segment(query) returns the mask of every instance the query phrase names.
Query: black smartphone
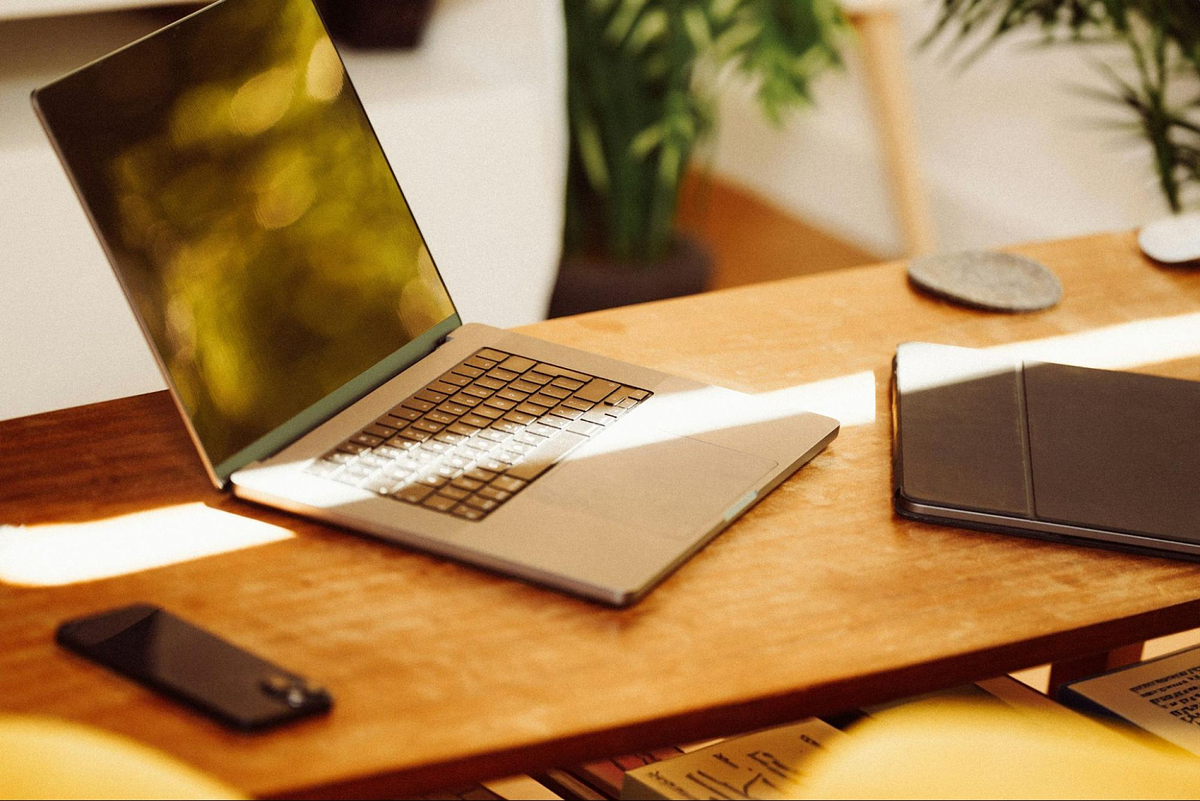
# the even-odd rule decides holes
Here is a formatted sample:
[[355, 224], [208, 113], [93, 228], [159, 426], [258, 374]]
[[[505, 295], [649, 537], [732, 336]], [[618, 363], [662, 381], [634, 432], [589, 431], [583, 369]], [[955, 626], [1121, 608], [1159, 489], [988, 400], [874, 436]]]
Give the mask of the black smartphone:
[[302, 677], [254, 655], [158, 607], [145, 604], [137, 604], [66, 622], [59, 626], [55, 639], [60, 645], [192, 707], [233, 728], [247, 731], [267, 728], [312, 715], [328, 712], [332, 705], [331, 694]]

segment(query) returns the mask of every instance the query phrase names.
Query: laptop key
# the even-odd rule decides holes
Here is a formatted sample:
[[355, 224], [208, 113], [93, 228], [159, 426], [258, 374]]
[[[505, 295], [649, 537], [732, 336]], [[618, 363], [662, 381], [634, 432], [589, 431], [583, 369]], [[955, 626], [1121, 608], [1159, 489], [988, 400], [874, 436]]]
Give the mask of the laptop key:
[[463, 364], [454, 368], [452, 372], [466, 376], [473, 379], [478, 377], [484, 374], [485, 370], [480, 368], [469, 366], [471, 365]]
[[400, 418], [404, 420], [412, 421], [421, 417], [423, 410], [419, 410], [415, 408], [409, 408], [402, 404], [389, 411], [389, 415]]
[[514, 409], [505, 415], [504, 419], [521, 425], [527, 425], [533, 422], [537, 419], [537, 415], [531, 415], [518, 411]]
[[582, 382], [590, 381], [591, 376], [557, 366], [544, 363], [539, 363], [536, 368], [537, 371], [555, 377], [563, 377]]
[[401, 406], [423, 413], [428, 411], [434, 408], [435, 403], [418, 398], [414, 396], [402, 402]]
[[440, 488], [448, 483], [448, 479], [436, 474], [427, 474], [419, 478], [416, 483], [427, 487]]
[[417, 446], [418, 440], [404, 436], [402, 431], [401, 434], [387, 441], [386, 446], [400, 450], [408, 450]]
[[534, 371], [527, 372], [522, 376], [522, 380], [527, 381], [540, 386], [548, 383], [552, 381], [552, 376], [547, 375]]
[[549, 385], [542, 388], [542, 393], [560, 400], [566, 398], [571, 395], [571, 390], [562, 387], [551, 385]]
[[509, 354], [504, 352], [489, 348], [483, 348], [476, 353], [475, 356], [498, 362], [502, 361], [509, 357]]
[[377, 467], [357, 462], [345, 465], [342, 471], [342, 475], [351, 476], [356, 476], [360, 479], [368, 478], [376, 472]]
[[407, 426], [412, 421], [388, 414], [376, 420], [376, 424], [390, 428], [394, 430], [400, 430]]
[[494, 360], [487, 359], [477, 356], [473, 356], [473, 357], [466, 359], [463, 364], [468, 367], [472, 367], [484, 370], [489, 370], [495, 367], [498, 362]]
[[430, 487], [419, 484], [413, 484], [404, 487], [394, 493], [394, 497], [415, 504], [419, 504], [435, 491], [434, 487]]
[[471, 507], [487, 512], [492, 511], [500, 505], [497, 501], [487, 498], [483, 498], [476, 495], [468, 499], [465, 503]]
[[540, 389], [539, 385], [519, 379], [511, 383], [510, 388], [518, 392], [529, 394], [536, 393]]
[[425, 419], [444, 425], [452, 424], [456, 422], [457, 416], [439, 410], [435, 410], [425, 414]]
[[519, 392], [511, 388], [509, 388], [497, 393], [497, 397], [512, 401], [514, 404], [524, 402], [528, 397], [528, 393]]
[[526, 428], [526, 432], [543, 438], [553, 436], [557, 431], [557, 429], [545, 425], [539, 421], [539, 422], [530, 425]]
[[468, 477], [468, 475], [463, 475], [451, 482], [454, 487], [471, 492], [475, 491], [484, 486], [484, 482]]
[[478, 467], [476, 467], [466, 472], [465, 477], [482, 482], [487, 482], [491, 480], [495, 477], [496, 473], [495, 471], [491, 471]]
[[498, 390], [504, 388], [505, 382], [485, 376], [476, 380], [475, 384], [485, 387], [491, 390]]
[[439, 380], [444, 383], [455, 386], [460, 387], [464, 386], [470, 383], [471, 379], [466, 376], [451, 372], [443, 375]]
[[477, 497], [498, 502], [502, 502], [508, 500], [513, 494], [488, 486], [478, 491]]
[[465, 393], [466, 392], [460, 392], [452, 397], [451, 401], [455, 403], [466, 407], [473, 408], [481, 403], [481, 399]]
[[495, 394], [495, 390], [482, 386], [477, 382], [462, 389], [462, 393], [481, 399], [486, 399]]
[[352, 462], [355, 458], [354, 454], [336, 451], [324, 456], [324, 461], [340, 465]]
[[427, 389], [448, 396], [457, 392], [460, 385], [450, 383], [438, 380], [428, 386]]
[[519, 373], [501, 368], [495, 368], [487, 373], [487, 376], [493, 378], [506, 382], [511, 381], [519, 376]]
[[451, 485], [443, 488], [438, 491], [439, 495], [459, 501], [464, 500], [472, 494], [468, 491]]
[[552, 381], [552, 386], [559, 387], [572, 391], [576, 390], [583, 386], [585, 382], [577, 380], [563, 377], [559, 377]]
[[565, 430], [576, 433], [590, 436], [602, 430], [602, 426], [589, 422], [587, 422], [581, 419], [574, 422], [567, 426]]
[[424, 418], [410, 425], [409, 431], [416, 430], [427, 432], [431, 434], [440, 432], [444, 427], [443, 425]]
[[395, 434], [397, 430], [404, 426], [392, 427], [388, 427], [375, 423], [363, 429], [362, 433], [378, 437], [385, 440], [389, 438]]
[[384, 439], [381, 437], [368, 434], [358, 434], [350, 439], [351, 443], [357, 444], [368, 448], [372, 448], [383, 443]]
[[448, 511], [454, 507], [458, 502], [455, 498], [448, 498], [441, 495], [431, 495], [424, 500], [423, 506], [444, 512]]
[[552, 407], [558, 404], [559, 399], [545, 394], [539, 393], [529, 398], [526, 404], [531, 404], [543, 407], [539, 413], [544, 412], [546, 408]]
[[[507, 410], [500, 407], [493, 406], [489, 403], [479, 406], [474, 412], [476, 415], [487, 419], [484, 425], [490, 425], [491, 420], [500, 418]], [[494, 397], [491, 401], [497, 401]]]
[[446, 401], [438, 406], [437, 410], [450, 415], [461, 416], [470, 412], [469, 408], [460, 404], [450, 401]]
[[575, 409], [582, 411], [586, 411], [590, 409], [594, 406], [594, 403], [582, 400], [577, 397], [570, 397], [563, 401], [563, 405]]
[[465, 519], [475, 521], [479, 520], [486, 516], [486, 513], [480, 510], [464, 504], [460, 504], [451, 510], [453, 514]]
[[581, 420], [594, 424], [604, 426], [613, 422], [613, 418], [608, 416], [601, 408], [597, 407], [585, 412], [581, 418]]
[[506, 412], [514, 408], [517, 404], [517, 402], [496, 396], [491, 398], [483, 404], [486, 406], [501, 410]]
[[567, 419], [550, 414], [548, 414], [538, 419], [538, 424], [555, 429], [563, 429], [570, 421]]
[[490, 425], [490, 418], [473, 413], [461, 417], [459, 422], [464, 425], [479, 428], [484, 428]]
[[525, 372], [537, 364], [534, 360], [519, 356], [514, 355], [499, 364], [501, 368], [520, 374]]
[[357, 463], [366, 465], [377, 468], [386, 467], [391, 461], [386, 458], [371, 452], [365, 452], [357, 458]]
[[561, 405], [551, 410], [551, 413], [560, 417], [566, 418], [570, 420], [574, 420], [582, 416], [582, 412], [577, 409], [572, 408], [565, 405]]
[[521, 479], [510, 476], [497, 476], [495, 481], [488, 485], [505, 492], [520, 492], [527, 482], [521, 480]]
[[398, 482], [386, 476], [382, 476], [368, 481], [362, 485], [363, 489], [383, 495], [391, 494], [390, 493]]
[[594, 403], [602, 400], [621, 386], [613, 382], [602, 379], [594, 379], [575, 393], [575, 397], [585, 401], [589, 401]]
[[531, 481], [542, 473], [577, 446], [588, 441], [587, 437], [571, 432], [563, 431], [536, 448], [524, 457], [523, 461], [506, 472], [508, 476], [525, 481]]

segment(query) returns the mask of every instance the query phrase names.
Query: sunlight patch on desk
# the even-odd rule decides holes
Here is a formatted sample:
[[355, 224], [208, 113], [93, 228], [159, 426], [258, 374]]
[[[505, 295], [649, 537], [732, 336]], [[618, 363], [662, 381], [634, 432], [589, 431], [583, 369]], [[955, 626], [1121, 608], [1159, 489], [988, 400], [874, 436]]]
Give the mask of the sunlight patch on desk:
[[[682, 392], [656, 395], [654, 406], [647, 406], [639, 419], [649, 427], [638, 430], [637, 436], [610, 437], [604, 434], [588, 445], [586, 455], [590, 458], [636, 447], [646, 447], [669, 439], [674, 435], [695, 437], [762, 424], [809, 412], [825, 415], [839, 421], [843, 429], [873, 423], [876, 418], [876, 390], [875, 375], [871, 370], [755, 395], [738, 393], [719, 387], [710, 387]], [[729, 402], [731, 394], [737, 396], [736, 403]]]
[[294, 536], [291, 531], [250, 518], [211, 508], [202, 503], [190, 503], [81, 523], [57, 523], [24, 527], [0, 526], [0, 583], [32, 587], [56, 586], [115, 577], [288, 539]]
[[1135, 321], [1063, 335], [996, 346], [986, 349], [989, 353], [1005, 355], [1016, 359], [1051, 362], [1083, 367], [1118, 370], [1187, 358], [1200, 355], [1200, 312]]
[[1200, 356], [1200, 312], [1143, 320], [1039, 339], [1014, 342], [980, 349], [925, 343], [904, 343], [899, 350], [908, 355], [901, 368], [900, 381], [905, 392], [915, 392], [978, 380], [1018, 370], [1022, 362], [1047, 362], [1095, 369], [1122, 370]]

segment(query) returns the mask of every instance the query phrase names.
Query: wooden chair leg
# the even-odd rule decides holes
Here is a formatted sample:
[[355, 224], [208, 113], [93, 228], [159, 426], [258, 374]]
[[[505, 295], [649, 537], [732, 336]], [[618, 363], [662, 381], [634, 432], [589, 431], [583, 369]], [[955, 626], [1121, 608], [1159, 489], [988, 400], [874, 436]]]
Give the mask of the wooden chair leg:
[[920, 167], [913, 118], [912, 100], [905, 68], [904, 45], [895, 11], [888, 8], [875, 8], [849, 13], [860, 39], [869, 98], [875, 119], [880, 146], [889, 178], [897, 216], [907, 253], [911, 256], [933, 251], [935, 247], [934, 227]]
[[1109, 651], [1055, 663], [1051, 667], [1049, 686], [1049, 694], [1053, 697], [1061, 685], [1141, 661], [1144, 643], [1136, 643]]

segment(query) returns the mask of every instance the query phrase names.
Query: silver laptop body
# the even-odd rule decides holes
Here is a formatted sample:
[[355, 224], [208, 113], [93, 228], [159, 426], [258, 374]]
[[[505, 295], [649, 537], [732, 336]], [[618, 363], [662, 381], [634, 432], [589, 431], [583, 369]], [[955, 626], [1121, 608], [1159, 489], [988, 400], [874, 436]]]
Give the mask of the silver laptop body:
[[34, 105], [85, 207], [215, 485], [240, 497], [606, 603], [631, 604], [836, 437], [839, 423], [822, 415], [768, 409], [755, 398], [483, 325], [461, 324], [351, 84], [310, 0], [221, 0], [34, 93]]

